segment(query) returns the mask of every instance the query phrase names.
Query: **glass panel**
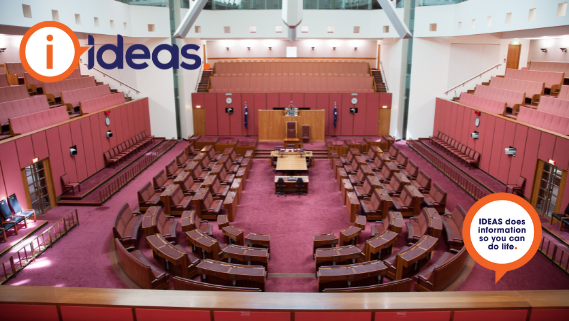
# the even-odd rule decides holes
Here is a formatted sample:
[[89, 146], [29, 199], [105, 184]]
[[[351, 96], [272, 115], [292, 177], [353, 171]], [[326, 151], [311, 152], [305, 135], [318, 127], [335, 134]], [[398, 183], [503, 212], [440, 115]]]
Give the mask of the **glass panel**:
[[126, 4], [135, 5], [154, 6], [162, 7], [166, 7], [167, 5], [167, 0], [115, 0]]

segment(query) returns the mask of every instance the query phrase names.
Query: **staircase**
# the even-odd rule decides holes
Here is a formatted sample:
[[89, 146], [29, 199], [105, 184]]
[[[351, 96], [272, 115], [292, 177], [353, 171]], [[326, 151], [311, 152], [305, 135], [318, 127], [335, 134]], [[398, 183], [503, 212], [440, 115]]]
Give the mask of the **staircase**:
[[[125, 96], [125, 102], [132, 101], [132, 97], [128, 96], [128, 95], [123, 93]], [[120, 92], [116, 89], [114, 89], [110, 88], [110, 91], [112, 94]], [[96, 80], [96, 86], [104, 85], [106, 83], [101, 82], [97, 82]]]
[[212, 70], [203, 70], [203, 71], [200, 83], [199, 82], [198, 91], [200, 93], [206, 93], [208, 90], [207, 86], [208, 86], [210, 76], [212, 75]]
[[372, 76], [374, 77], [376, 85], [376, 92], [380, 92], [384, 93], [387, 92], [385, 84], [381, 74], [381, 71], [379, 70], [372, 70]]

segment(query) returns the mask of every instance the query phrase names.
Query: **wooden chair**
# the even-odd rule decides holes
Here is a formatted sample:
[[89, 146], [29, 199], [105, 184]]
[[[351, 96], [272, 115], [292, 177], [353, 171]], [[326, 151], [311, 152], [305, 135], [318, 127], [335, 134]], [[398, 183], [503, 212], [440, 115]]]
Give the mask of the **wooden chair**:
[[525, 177], [519, 176], [517, 181], [515, 185], [511, 184], [507, 185], [506, 189], [506, 193], [508, 193], [509, 190], [511, 190], [513, 194], [522, 195], [523, 195], [523, 191], [525, 187], [526, 179]]
[[70, 190], [72, 191], [73, 195], [74, 195], [75, 188], [78, 188], [78, 191], [81, 192], [81, 190], [80, 183], [75, 182], [71, 183], [69, 178], [67, 174], [63, 174], [65, 175], [61, 176], [61, 182], [65, 190], [64, 194]]

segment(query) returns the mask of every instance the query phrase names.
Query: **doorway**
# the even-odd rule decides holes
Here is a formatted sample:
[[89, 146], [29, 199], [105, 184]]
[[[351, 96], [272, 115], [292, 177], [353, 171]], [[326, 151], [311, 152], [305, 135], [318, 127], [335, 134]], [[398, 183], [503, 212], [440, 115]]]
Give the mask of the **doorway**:
[[538, 213], [547, 218], [551, 218], [552, 213], [559, 211], [561, 204], [565, 181], [567, 175], [566, 171], [550, 163], [539, 160], [538, 169], [538, 174], [539, 180], [536, 181], [537, 188], [534, 192], [534, 202], [532, 202]]
[[506, 68], [513, 69], [518, 69], [519, 67], [519, 63], [521, 51], [521, 44], [509, 44], [508, 49], [507, 57]]
[[29, 200], [31, 207], [38, 214], [43, 214], [51, 208], [50, 196], [48, 187], [48, 183], [46, 171], [43, 161], [39, 161], [24, 168], [29, 196]]

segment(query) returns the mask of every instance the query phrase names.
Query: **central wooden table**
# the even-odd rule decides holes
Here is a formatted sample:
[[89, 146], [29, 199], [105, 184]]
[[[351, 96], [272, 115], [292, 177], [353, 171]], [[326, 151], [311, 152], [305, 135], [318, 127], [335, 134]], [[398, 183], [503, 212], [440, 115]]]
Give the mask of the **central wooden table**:
[[266, 269], [261, 266], [251, 266], [228, 263], [206, 259], [200, 262], [197, 267], [197, 273], [201, 274], [202, 282], [223, 285], [243, 287], [255, 287], [259, 288], [263, 291], [265, 291], [266, 276]]
[[265, 248], [270, 251], [270, 235], [266, 234], [249, 233], [246, 237], [245, 239], [245, 243], [247, 246], [259, 248]]
[[[302, 178], [304, 183], [304, 184], [301, 188], [301, 192], [304, 192], [308, 194], [309, 190], [309, 178], [308, 176], [275, 176], [274, 180], [275, 186], [275, 193], [279, 190], [277, 186], [277, 183], [279, 178], [283, 178], [285, 185], [283, 189], [284, 192], [298, 192], [298, 188], [296, 186], [296, 181], [298, 178]], [[287, 180], [292, 177], [293, 177], [295, 181], [291, 180]]]
[[[231, 259], [234, 259], [243, 262], [248, 265], [261, 265], [268, 269], [269, 253], [267, 249], [256, 248], [236, 245], [229, 245], [221, 251], [221, 255], [223, 258], [229, 260], [229, 263], [231, 263]], [[254, 262], [255, 264], [251, 264]]]
[[186, 238], [193, 252], [196, 253], [198, 248], [201, 249], [202, 254], [202, 258], [211, 258], [215, 260], [219, 259], [220, 246], [218, 241], [212, 237], [209, 236], [197, 229], [193, 229], [193, 230], [186, 232]]
[[316, 249], [321, 248], [331, 248], [335, 247], [338, 243], [338, 238], [335, 234], [331, 233], [330, 234], [326, 234], [314, 235], [313, 240], [313, 253]]
[[307, 171], [308, 167], [307, 169], [306, 159], [302, 157], [280, 157], [277, 159], [277, 163], [276, 170], [279, 171]]
[[438, 238], [432, 237], [428, 235], [425, 235], [411, 247], [397, 255], [395, 280], [399, 280], [402, 279], [404, 274], [412, 268], [418, 272], [429, 260], [437, 244]]
[[170, 270], [183, 277], [188, 278], [192, 277], [189, 267], [190, 264], [188, 254], [181, 246], [175, 246], [170, 243], [159, 234], [154, 234], [156, 235], [147, 236], [147, 242], [152, 252], [153, 257], [158, 261], [164, 263], [166, 262], [170, 264], [164, 264], [166, 270]]
[[356, 246], [354, 245], [347, 246], [343, 246], [331, 248], [324, 248], [316, 249], [314, 258], [315, 260], [316, 271], [320, 267], [324, 265], [331, 265], [326, 263], [331, 263], [334, 265], [350, 260], [352, 260], [351, 264], [356, 263], [355, 260], [359, 263], [364, 261], [365, 254]]
[[[377, 259], [381, 260], [384, 256], [383, 250], [387, 249], [385, 254], [391, 254], [395, 247], [397, 240], [398, 233], [388, 230], [387, 230], [373, 238], [366, 241], [365, 246], [365, 257], [366, 261], [370, 261], [373, 259]], [[371, 257], [376, 254], [378, 256]]]
[[320, 268], [317, 273], [318, 283], [318, 291], [322, 291], [326, 287], [341, 287], [362, 286], [380, 284], [388, 269], [382, 261], [369, 261], [371, 262], [358, 263], [349, 265], [329, 266], [325, 266]]

